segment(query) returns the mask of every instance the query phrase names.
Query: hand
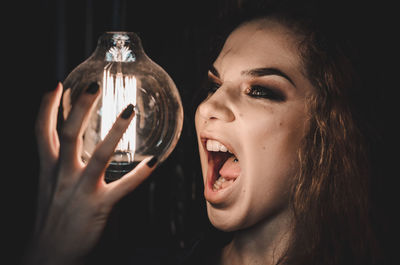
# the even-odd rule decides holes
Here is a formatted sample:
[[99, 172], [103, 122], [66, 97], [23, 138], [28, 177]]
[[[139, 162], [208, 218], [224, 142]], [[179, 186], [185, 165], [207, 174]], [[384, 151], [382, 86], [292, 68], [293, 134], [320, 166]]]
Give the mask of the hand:
[[65, 122], [59, 136], [56, 129], [58, 110], [63, 89], [60, 82], [55, 90], [46, 94], [42, 101], [36, 124], [36, 131], [40, 163], [39, 189], [38, 208], [34, 236], [31, 246], [26, 255], [26, 264], [78, 264], [96, 243], [100, 236], [113, 205], [124, 196], [133, 190], [149, 176], [155, 166], [156, 159], [145, 159], [133, 170], [118, 180], [107, 184], [104, 180], [104, 174], [112, 154], [121, 137], [129, 125], [134, 115], [133, 106], [128, 106], [117, 119], [114, 125], [104, 140], [98, 145], [91, 158], [85, 165], [82, 161], [80, 155], [84, 127], [89, 117], [91, 109], [99, 95], [98, 84], [92, 84], [79, 98], [71, 110]]

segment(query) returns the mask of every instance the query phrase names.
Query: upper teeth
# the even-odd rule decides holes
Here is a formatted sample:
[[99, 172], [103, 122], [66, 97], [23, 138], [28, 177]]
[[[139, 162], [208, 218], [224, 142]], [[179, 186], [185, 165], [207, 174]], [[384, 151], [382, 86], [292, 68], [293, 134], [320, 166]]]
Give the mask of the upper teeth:
[[221, 143], [215, 140], [208, 139], [206, 143], [206, 147], [208, 151], [221, 152], [227, 152], [232, 153], [232, 152], [228, 150], [228, 148]]

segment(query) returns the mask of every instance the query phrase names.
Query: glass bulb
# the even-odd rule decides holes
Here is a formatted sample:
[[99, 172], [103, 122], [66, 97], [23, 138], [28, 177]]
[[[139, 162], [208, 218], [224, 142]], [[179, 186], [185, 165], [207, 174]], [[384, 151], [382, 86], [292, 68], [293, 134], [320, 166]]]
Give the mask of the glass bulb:
[[113, 180], [121, 176], [147, 157], [152, 156], [157, 156], [160, 162], [164, 161], [172, 151], [176, 145], [181, 132], [183, 121], [183, 110], [179, 93], [173, 81], [167, 73], [147, 56], [143, 50], [140, 39], [134, 32], [107, 32], [100, 37], [96, 48], [92, 55], [72, 71], [64, 81], [63, 111], [64, 119], [68, 116], [70, 109], [84, 89], [94, 82], [100, 84], [101, 94], [92, 111], [83, 136], [82, 161], [88, 162], [98, 143], [104, 139], [117, 117], [126, 106], [132, 103], [135, 107], [135, 116], [118, 144], [106, 173], [106, 179]]

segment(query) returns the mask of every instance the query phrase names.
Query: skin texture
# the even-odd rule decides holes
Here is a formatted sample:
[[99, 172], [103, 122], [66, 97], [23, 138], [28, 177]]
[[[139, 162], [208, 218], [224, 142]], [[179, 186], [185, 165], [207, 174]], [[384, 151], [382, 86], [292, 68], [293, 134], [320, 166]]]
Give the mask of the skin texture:
[[[227, 231], [236, 231], [233, 240], [222, 250], [221, 254], [214, 262], [218, 264], [271, 264], [277, 260], [286, 247], [290, 236], [291, 214], [288, 206], [290, 178], [297, 172], [297, 151], [307, 129], [307, 113], [306, 98], [312, 94], [313, 88], [303, 74], [295, 36], [283, 26], [272, 21], [258, 20], [241, 26], [231, 34], [213, 67], [219, 72], [210, 73], [210, 78], [217, 87], [199, 107], [196, 113], [196, 124], [209, 218], [217, 228]], [[99, 239], [113, 205], [124, 196], [133, 190], [150, 175], [155, 166], [149, 167], [146, 159], [121, 179], [108, 184], [104, 183], [104, 173], [114, 149], [133, 116], [118, 119], [105, 140], [101, 142], [88, 163], [84, 165], [80, 159], [83, 127], [100, 92], [83, 93], [72, 109], [59, 135], [56, 130], [58, 109], [63, 89], [60, 83], [56, 89], [44, 96], [37, 120], [36, 130], [40, 161], [39, 198], [35, 234], [26, 255], [24, 264], [80, 264]], [[206, 139], [215, 139], [227, 146], [235, 155], [237, 159], [235, 172], [241, 172], [233, 183], [216, 192], [212, 190], [208, 176], [209, 171], [208, 154], [204, 144]], [[268, 67], [276, 70], [261, 71], [253, 69]]]
[[[244, 24], [234, 31], [228, 38], [214, 65], [215, 70], [209, 72], [209, 77], [216, 87], [206, 100], [201, 103], [196, 113], [196, 125], [209, 219], [217, 228], [227, 231], [237, 231], [232, 242], [224, 249], [217, 263], [224, 264], [269, 264], [277, 260], [286, 247], [290, 234], [291, 213], [288, 206], [290, 178], [298, 171], [297, 152], [308, 128], [307, 97], [313, 93], [313, 88], [303, 73], [301, 61], [297, 47], [296, 36], [278, 22], [262, 19]], [[208, 139], [216, 139], [230, 148], [236, 156], [240, 165], [240, 176], [227, 188], [215, 192], [210, 188], [208, 153], [203, 143]], [[276, 94], [267, 93], [265, 97], [254, 96], [254, 86], [264, 87], [256, 91], [272, 90]], [[280, 71], [263, 71], [261, 76], [249, 73], [260, 72], [251, 70], [260, 68], [274, 68]]]

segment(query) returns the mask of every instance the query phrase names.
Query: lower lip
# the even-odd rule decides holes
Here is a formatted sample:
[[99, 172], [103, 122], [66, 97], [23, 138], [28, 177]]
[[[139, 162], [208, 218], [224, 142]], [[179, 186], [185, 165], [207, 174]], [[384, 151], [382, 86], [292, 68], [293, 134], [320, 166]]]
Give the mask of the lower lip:
[[232, 192], [235, 185], [238, 179], [235, 180], [232, 184], [225, 188], [217, 190], [213, 190], [213, 184], [218, 177], [218, 174], [214, 171], [212, 166], [209, 166], [207, 171], [207, 175], [205, 188], [204, 193], [205, 198], [209, 203], [214, 204], [221, 204], [227, 201], [227, 200], [229, 196]]

